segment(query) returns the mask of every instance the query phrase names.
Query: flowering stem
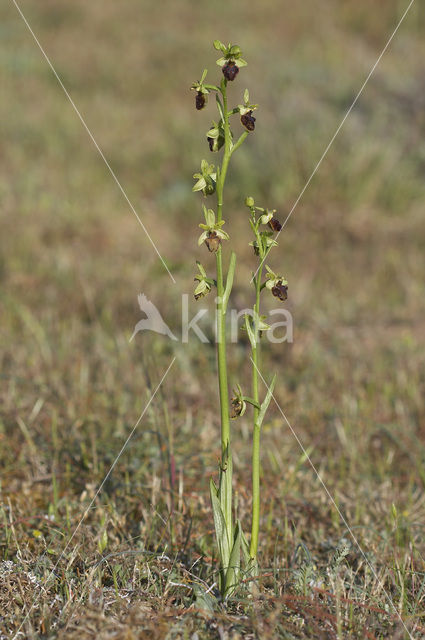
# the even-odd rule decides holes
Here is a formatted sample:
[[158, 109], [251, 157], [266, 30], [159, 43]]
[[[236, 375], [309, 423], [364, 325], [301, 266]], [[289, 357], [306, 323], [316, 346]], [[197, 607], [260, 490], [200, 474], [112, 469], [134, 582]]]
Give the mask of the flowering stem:
[[[231, 545], [233, 538], [232, 511], [232, 461], [230, 447], [230, 427], [226, 348], [226, 306], [223, 274], [222, 251], [221, 245], [216, 254], [217, 294], [217, 304], [216, 308], [217, 318], [217, 351], [221, 420], [221, 450], [222, 456], [221, 473], [224, 474], [220, 482], [220, 491], [229, 542]], [[224, 78], [221, 84], [221, 92], [223, 99], [224, 123], [224, 133], [225, 139], [223, 161], [217, 176], [216, 192], [217, 196], [217, 222], [222, 221], [223, 197], [224, 185], [231, 154], [231, 140], [229, 122], [227, 110], [227, 82]]]
[[[261, 426], [258, 422], [259, 413], [259, 409], [254, 406], [254, 424], [252, 454], [252, 522], [250, 548], [250, 557], [255, 560], [257, 555], [258, 545], [260, 510], [260, 440]], [[255, 279], [255, 289], [256, 295], [254, 309], [254, 327], [255, 345], [252, 346], [252, 392], [254, 401], [259, 405], [258, 379], [259, 353], [259, 330], [258, 330], [260, 315], [260, 299], [262, 272], [262, 266], [260, 266]]]

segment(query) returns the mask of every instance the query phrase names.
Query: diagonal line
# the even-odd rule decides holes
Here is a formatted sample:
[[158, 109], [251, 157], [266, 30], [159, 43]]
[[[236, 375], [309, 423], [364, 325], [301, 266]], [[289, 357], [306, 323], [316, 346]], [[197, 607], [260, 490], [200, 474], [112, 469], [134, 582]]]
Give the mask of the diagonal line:
[[265, 380], [251, 356], [250, 357], [251, 361], [261, 379], [274, 401], [276, 405], [295, 438], [303, 453], [315, 473], [327, 495], [360, 552], [363, 558], [381, 587], [389, 603], [394, 610], [396, 614], [410, 638], [414, 640], [400, 614], [378, 576], [373, 566], [368, 559], [344, 516], [329, 491], [327, 487], [298, 436], [294, 430], [275, 397], [271, 391], [269, 386]]
[[[316, 173], [348, 117], [356, 104], [368, 82], [389, 46], [410, 9], [413, 4], [414, 0], [411, 0], [402, 16], [379, 56], [366, 78], [352, 103], [336, 130], [315, 167], [296, 200], [283, 223], [281, 229], [276, 236], [276, 240], [292, 215], [292, 214]], [[265, 256], [261, 262], [251, 280], [252, 282], [267, 256]]]
[[110, 173], [146, 235], [160, 260], [168, 273], [174, 284], [176, 284], [175, 280], [148, 231], [138, 214], [113, 170], [85, 121], [66, 88], [48, 56], [40, 43], [22, 11], [15, 0], [12, 1], [28, 29], [61, 87], [78, 117], [104, 162]]
[[[95, 494], [80, 520], [77, 526], [68, 540], [53, 568], [47, 578], [45, 583], [47, 583], [56, 570], [64, 554], [81, 526], [97, 497], [99, 495], [121, 456], [139, 424], [168, 374], [176, 359], [175, 355], [172, 360], [146, 405], [123, 445], [106, 475], [97, 490]], [[25, 623], [35, 605], [35, 599], [12, 639], [15, 640], [18, 635], [20, 630]]]

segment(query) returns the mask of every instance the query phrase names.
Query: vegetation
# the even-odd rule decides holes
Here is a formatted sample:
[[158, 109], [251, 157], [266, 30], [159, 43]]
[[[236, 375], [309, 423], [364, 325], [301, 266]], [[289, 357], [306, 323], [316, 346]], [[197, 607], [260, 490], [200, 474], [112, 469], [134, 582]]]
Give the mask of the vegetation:
[[[214, 40], [214, 48], [223, 54], [217, 61], [223, 75], [218, 85], [206, 84], [207, 68], [203, 72], [200, 81], [193, 84], [191, 88], [196, 91], [195, 106], [198, 112], [206, 107], [209, 93], [214, 93], [219, 117], [206, 134], [211, 152], [223, 151], [221, 164], [216, 167], [205, 159], [201, 160], [201, 173], [193, 174], [196, 182], [192, 189], [206, 196], [216, 195], [217, 213], [203, 205], [205, 223], [199, 225], [203, 230], [198, 241], [199, 245], [205, 245], [216, 257], [216, 279], [209, 278], [203, 265], [197, 260], [199, 274], [194, 278], [197, 283], [194, 294], [196, 300], [209, 294], [214, 286], [216, 293], [216, 328], [218, 383], [220, 403], [221, 431], [221, 455], [218, 487], [211, 478], [210, 484], [211, 502], [220, 561], [220, 592], [225, 599], [234, 594], [243, 578], [257, 580], [259, 575], [257, 554], [260, 523], [260, 438], [262, 424], [273, 395], [276, 375], [272, 380], [262, 401], [259, 396], [259, 360], [261, 339], [264, 333], [272, 330], [260, 312], [261, 292], [266, 289], [283, 302], [287, 299], [288, 282], [265, 265], [266, 276], [263, 282], [264, 265], [272, 249], [278, 245], [275, 236], [283, 227], [275, 215], [276, 211], [256, 206], [252, 196], [247, 196], [245, 202], [249, 210], [249, 221], [253, 236], [251, 244], [258, 263], [249, 280], [254, 285], [254, 300], [252, 310], [244, 314], [244, 323], [241, 328], [246, 330], [251, 348], [252, 378], [252, 396], [245, 396], [239, 383], [230, 403], [228, 394], [227, 337], [227, 319], [236, 266], [236, 254], [232, 250], [226, 274], [224, 269], [222, 242], [231, 239], [223, 227], [224, 188], [231, 157], [256, 127], [253, 112], [259, 106], [250, 103], [248, 88], [244, 92], [243, 104], [230, 108], [228, 96], [228, 83], [235, 81], [241, 67], [247, 66], [239, 46], [230, 44], [226, 47], [220, 40]], [[233, 497], [233, 460], [230, 421], [244, 415], [248, 404], [253, 407], [252, 446], [252, 499], [251, 538], [249, 544], [237, 515]], [[231, 128], [231, 120], [237, 115], [245, 130], [236, 141]], [[246, 566], [241, 568], [241, 555]]]
[[[356, 1], [312, 3], [224, 3], [82, 2], [25, 1], [21, 7], [177, 281], [171, 280], [11, 2], [0, 7], [1, 78], [0, 267], [1, 360], [0, 633], [7, 637], [50, 638], [409, 638], [419, 639], [425, 634], [424, 501], [424, 331], [423, 108], [424, 8], [415, 3], [281, 234], [274, 260], [283, 266], [291, 287], [287, 305], [294, 317], [294, 342], [279, 348], [264, 342], [262, 371], [277, 371], [275, 397], [364, 553], [357, 546], [277, 406], [272, 401], [262, 427], [260, 573], [256, 594], [247, 586], [222, 602], [207, 486], [220, 458], [220, 419], [212, 325], [202, 324], [211, 345], [186, 344], [144, 332], [128, 342], [140, 314], [136, 295], [141, 291], [156, 304], [173, 333], [179, 335], [181, 293], [193, 290], [193, 267], [186, 255], [197, 240], [199, 211], [188, 181], [198, 163], [199, 127], [211, 125], [206, 111], [194, 114], [187, 78], [196, 78], [214, 35], [242, 43], [249, 65], [249, 82], [261, 107], [255, 133], [232, 160], [232, 178], [226, 185], [226, 228], [239, 259], [231, 300], [239, 309], [252, 293], [249, 283], [253, 257], [248, 212], [239, 195], [250, 194], [285, 219], [405, 8], [396, 0], [378, 4]], [[232, 423], [238, 444], [233, 450], [234, 494], [242, 527], [249, 531], [251, 508], [251, 433], [247, 413]], [[251, 377], [249, 336], [232, 347], [228, 379], [243, 382]], [[175, 354], [177, 359], [96, 499], [96, 492]], [[207, 252], [201, 257], [208, 274], [214, 269], [215, 257]], [[213, 295], [202, 301], [214, 313]], [[190, 300], [191, 314], [200, 302]]]

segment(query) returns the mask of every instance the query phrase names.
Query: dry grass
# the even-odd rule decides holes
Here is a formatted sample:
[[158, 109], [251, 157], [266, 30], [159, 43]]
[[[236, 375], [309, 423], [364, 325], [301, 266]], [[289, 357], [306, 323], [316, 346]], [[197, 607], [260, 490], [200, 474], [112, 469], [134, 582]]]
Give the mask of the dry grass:
[[[173, 286], [10, 2], [0, 8], [2, 148], [0, 158], [1, 231], [0, 235], [1, 389], [0, 637], [51, 638], [285, 638], [408, 638], [405, 625], [415, 639], [425, 636], [424, 461], [425, 457], [424, 234], [423, 60], [425, 13], [417, 2], [281, 236], [280, 265], [290, 283], [289, 307], [295, 319], [295, 344], [265, 348], [263, 369], [278, 372], [278, 400], [366, 555], [359, 551], [277, 408], [273, 407], [264, 428], [261, 572], [255, 597], [247, 586], [229, 604], [218, 601], [214, 588], [216, 566], [208, 491], [209, 477], [217, 472], [218, 426], [214, 346], [174, 344], [160, 336], [143, 335], [127, 343], [139, 315], [135, 296], [141, 290], [156, 303], [174, 331], [179, 331], [180, 293], [192, 290], [195, 258], [206, 259], [196, 245], [199, 204], [190, 192], [192, 175], [205, 149], [202, 137], [209, 124], [209, 115], [195, 113], [188, 87], [206, 63], [214, 69], [213, 38], [239, 41], [250, 64], [244, 73], [253, 101], [261, 103], [256, 134], [239, 155], [230, 177], [228, 226], [243, 256], [234, 293], [235, 306], [244, 306], [249, 292], [243, 284], [252, 264], [242, 203], [247, 192], [286, 215], [403, 11], [402, 2], [334, 2], [276, 3], [266, 0], [257, 6], [242, 3], [140, 2], [64, 3], [24, 0], [21, 6], [177, 279]], [[235, 486], [240, 518], [247, 523], [250, 507], [249, 422], [235, 422]], [[93, 497], [174, 354], [177, 360], [100, 494]], [[231, 383], [245, 379], [246, 343], [232, 348]]]

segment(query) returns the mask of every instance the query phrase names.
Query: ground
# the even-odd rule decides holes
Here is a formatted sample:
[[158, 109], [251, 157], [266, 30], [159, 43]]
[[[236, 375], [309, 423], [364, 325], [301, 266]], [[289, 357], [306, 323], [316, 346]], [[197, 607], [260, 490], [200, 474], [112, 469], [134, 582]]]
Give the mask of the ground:
[[[423, 74], [425, 10], [416, 0], [281, 233], [272, 265], [289, 279], [288, 308], [294, 319], [294, 343], [264, 344], [262, 367], [267, 379], [277, 372], [276, 403], [271, 405], [262, 434], [262, 506], [259, 577], [254, 589], [247, 585], [226, 604], [216, 597], [217, 565], [208, 492], [209, 477], [216, 477], [220, 446], [215, 346], [190, 339], [188, 344], [145, 332], [128, 341], [140, 316], [136, 295], [143, 291], [178, 335], [182, 293], [190, 293], [190, 314], [198, 310], [192, 294], [197, 259], [211, 269], [214, 260], [198, 242], [201, 198], [190, 191], [201, 158], [212, 159], [205, 138], [215, 107], [196, 113], [190, 86], [208, 66], [211, 80], [220, 75], [212, 40], [237, 41], [249, 63], [231, 87], [231, 102], [239, 103], [246, 85], [258, 109], [256, 130], [236, 156], [229, 174], [224, 219], [239, 256], [233, 300], [238, 309], [253, 302], [248, 279], [254, 264], [243, 200], [248, 194], [286, 218], [406, 8], [407, 1], [368, 2], [364, 0], [248, 3], [135, 0], [67, 3], [20, 0], [19, 5], [175, 279], [174, 284], [11, 0], [0, 7], [1, 86], [0, 226], [1, 391], [0, 638], [286, 638], [422, 638], [425, 633], [425, 474], [424, 215], [425, 123]], [[250, 423], [248, 415], [232, 423], [238, 515], [248, 529], [250, 509]], [[230, 347], [230, 384], [250, 385], [246, 339]], [[110, 474], [110, 469], [175, 355], [176, 359]]]

